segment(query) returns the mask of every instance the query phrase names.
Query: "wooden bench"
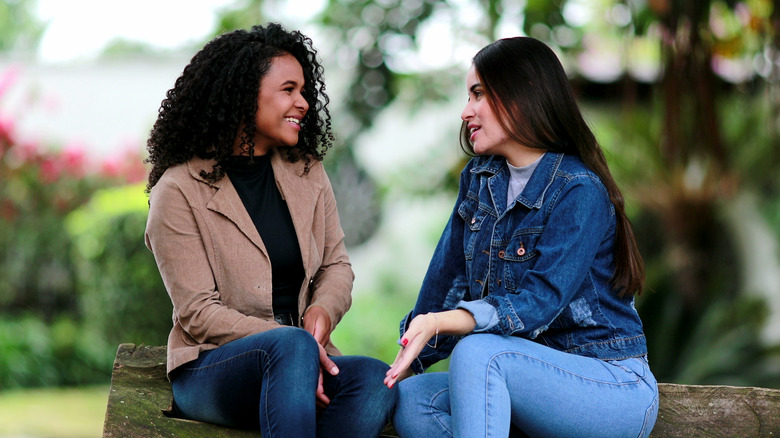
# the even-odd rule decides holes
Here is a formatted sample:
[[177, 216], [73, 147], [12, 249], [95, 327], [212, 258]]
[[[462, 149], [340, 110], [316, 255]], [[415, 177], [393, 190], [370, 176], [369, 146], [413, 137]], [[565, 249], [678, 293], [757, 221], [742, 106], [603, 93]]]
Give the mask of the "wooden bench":
[[[114, 364], [103, 433], [103, 437], [142, 437], [146, 438], [167, 437], [258, 437], [259, 432], [230, 429], [207, 423], [171, 418], [166, 415], [171, 406], [172, 394], [165, 370], [166, 347], [122, 344], [118, 349]], [[780, 437], [780, 390], [763, 388], [666, 384], [659, 384], [660, 408], [658, 418], [652, 437]], [[390, 425], [383, 431], [382, 438], [397, 436]]]

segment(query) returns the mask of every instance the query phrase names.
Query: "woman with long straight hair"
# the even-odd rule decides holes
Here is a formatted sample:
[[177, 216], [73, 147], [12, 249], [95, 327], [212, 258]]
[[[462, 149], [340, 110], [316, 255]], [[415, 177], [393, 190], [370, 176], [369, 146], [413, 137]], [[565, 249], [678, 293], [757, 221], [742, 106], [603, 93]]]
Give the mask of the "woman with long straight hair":
[[[518, 37], [496, 41], [477, 52], [466, 78], [468, 101], [462, 113], [461, 145], [473, 156], [461, 174], [459, 193], [451, 216], [437, 246], [413, 310], [401, 322], [400, 352], [384, 379], [389, 388], [398, 383], [399, 399], [393, 424], [401, 437], [504, 437], [508, 436], [559, 437], [648, 437], [656, 420], [658, 405], [657, 384], [648, 366], [646, 341], [633, 298], [644, 286], [643, 262], [625, 210], [623, 198], [609, 170], [601, 148], [583, 118], [562, 65], [549, 47], [534, 38]], [[449, 371], [408, 377], [451, 355]]]

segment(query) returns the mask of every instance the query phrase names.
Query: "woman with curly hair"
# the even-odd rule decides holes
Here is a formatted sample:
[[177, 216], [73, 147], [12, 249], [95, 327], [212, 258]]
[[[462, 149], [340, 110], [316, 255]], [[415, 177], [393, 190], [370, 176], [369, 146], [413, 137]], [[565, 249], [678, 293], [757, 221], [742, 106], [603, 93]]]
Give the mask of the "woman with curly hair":
[[330, 340], [330, 334], [350, 306], [353, 272], [347, 255], [333, 191], [321, 162], [333, 139], [321, 66], [309, 37], [274, 24], [219, 35], [194, 56], [164, 100], [148, 141], [150, 172], [147, 188], [150, 208], [145, 237], [173, 304], [173, 327], [168, 340], [167, 370], [174, 394], [173, 415], [240, 428], [259, 428], [265, 437], [361, 436], [377, 436], [389, 419], [397, 394], [381, 384], [388, 366], [379, 360], [361, 356], [342, 356]]

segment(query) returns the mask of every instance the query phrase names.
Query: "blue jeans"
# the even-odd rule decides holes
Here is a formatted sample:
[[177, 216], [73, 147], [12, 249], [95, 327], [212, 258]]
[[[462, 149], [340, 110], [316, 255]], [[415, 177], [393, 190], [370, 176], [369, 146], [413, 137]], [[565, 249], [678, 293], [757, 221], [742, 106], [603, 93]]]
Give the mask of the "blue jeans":
[[383, 385], [383, 378], [389, 366], [378, 360], [361, 356], [331, 356], [340, 371], [335, 377], [325, 371], [323, 385], [325, 393], [330, 399], [329, 407], [317, 413], [315, 393], [317, 388], [320, 367], [318, 347], [313, 337], [304, 329], [293, 327], [283, 327], [242, 338], [201, 354], [197, 359], [178, 368], [171, 374], [176, 416], [238, 428], [260, 429], [263, 437], [377, 437], [392, 415], [397, 393]]
[[457, 343], [451, 358], [449, 372], [424, 374], [411, 377], [398, 383], [399, 399], [393, 422], [400, 437], [498, 437], [517, 436], [552, 437], [648, 437], [654, 425], [658, 410], [658, 395], [657, 384], [644, 358], [607, 361], [561, 352], [524, 338], [485, 334], [471, 334]]

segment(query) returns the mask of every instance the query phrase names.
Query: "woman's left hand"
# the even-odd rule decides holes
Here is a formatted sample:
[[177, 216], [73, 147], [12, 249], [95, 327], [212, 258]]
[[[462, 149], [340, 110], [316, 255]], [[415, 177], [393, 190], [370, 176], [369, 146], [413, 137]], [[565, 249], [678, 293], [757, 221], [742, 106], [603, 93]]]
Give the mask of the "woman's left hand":
[[326, 408], [330, 401], [324, 392], [323, 383], [323, 369], [333, 376], [337, 375], [339, 370], [335, 363], [329, 358], [324, 347], [329, 342], [331, 325], [330, 318], [326, 311], [322, 308], [318, 306], [312, 306], [306, 312], [303, 319], [303, 328], [311, 334], [317, 342], [319, 347], [319, 356], [321, 364], [317, 390], [316, 392], [317, 404], [320, 408]]
[[303, 328], [310, 333], [320, 345], [325, 346], [327, 345], [330, 339], [331, 327], [331, 322], [330, 317], [326, 311], [321, 307], [317, 306], [310, 306], [307, 310], [302, 320]]

